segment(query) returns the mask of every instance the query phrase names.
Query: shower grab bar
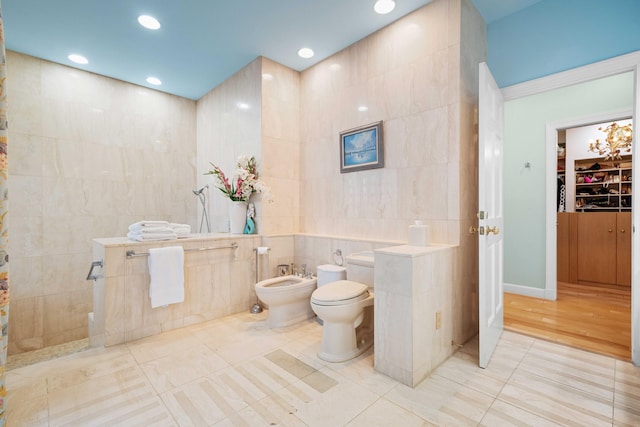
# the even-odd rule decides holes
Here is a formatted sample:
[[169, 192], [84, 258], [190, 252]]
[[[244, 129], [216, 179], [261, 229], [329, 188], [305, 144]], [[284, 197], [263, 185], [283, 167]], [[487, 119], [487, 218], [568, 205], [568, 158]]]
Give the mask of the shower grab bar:
[[[229, 249], [238, 250], [238, 244], [234, 242], [230, 246], [210, 247], [200, 248], [196, 248], [184, 249], [184, 252], [195, 252], [212, 250], [223, 249]], [[148, 252], [137, 253], [133, 250], [126, 251], [126, 257], [129, 258], [149, 256]]]
[[98, 260], [100, 261], [93, 261], [91, 265], [91, 267], [87, 276], [86, 280], [94, 280], [94, 281], [102, 277], [98, 275], [93, 273], [95, 267], [103, 267], [103, 260]]

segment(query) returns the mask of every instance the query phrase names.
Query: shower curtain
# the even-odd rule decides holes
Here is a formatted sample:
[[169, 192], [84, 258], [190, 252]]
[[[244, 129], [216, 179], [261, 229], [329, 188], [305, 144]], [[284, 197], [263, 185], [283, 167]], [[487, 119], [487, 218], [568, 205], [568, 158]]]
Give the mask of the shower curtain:
[[5, 375], [8, 341], [7, 331], [8, 327], [9, 305], [8, 234], [8, 181], [8, 166], [7, 145], [8, 141], [7, 118], [6, 73], [6, 58], [1, 0], [0, 1], [0, 323], [2, 334], [2, 347], [0, 351], [0, 427], [5, 426], [6, 400]]

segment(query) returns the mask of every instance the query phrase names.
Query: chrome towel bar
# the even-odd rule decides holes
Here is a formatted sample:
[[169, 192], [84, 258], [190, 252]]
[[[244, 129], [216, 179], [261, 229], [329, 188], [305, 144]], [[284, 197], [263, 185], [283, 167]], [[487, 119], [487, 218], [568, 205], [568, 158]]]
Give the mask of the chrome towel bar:
[[98, 260], [100, 261], [93, 261], [91, 265], [91, 267], [88, 274], [86, 278], [86, 280], [94, 280], [94, 281], [102, 277], [98, 275], [93, 273], [95, 267], [103, 267], [103, 260]]
[[[184, 252], [195, 252], [212, 250], [225, 249], [229, 249], [238, 250], [238, 244], [234, 242], [229, 246], [212, 247], [200, 248], [194, 248], [184, 249]], [[149, 253], [147, 252], [136, 253], [133, 249], [126, 252], [126, 257], [129, 258], [149, 256]]]

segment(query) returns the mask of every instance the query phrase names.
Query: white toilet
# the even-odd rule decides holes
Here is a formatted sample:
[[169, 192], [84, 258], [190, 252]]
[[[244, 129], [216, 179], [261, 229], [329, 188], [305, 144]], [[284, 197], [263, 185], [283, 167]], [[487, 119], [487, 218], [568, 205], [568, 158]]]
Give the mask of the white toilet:
[[340, 271], [335, 271], [341, 267], [329, 265], [318, 266], [318, 288], [311, 295], [311, 308], [323, 322], [322, 346], [318, 356], [325, 361], [338, 362], [349, 360], [359, 355], [368, 349], [373, 343], [373, 309], [374, 299], [373, 286], [374, 258], [372, 252], [363, 252], [347, 256], [346, 280], [344, 280], [344, 268]]
[[288, 275], [265, 280], [258, 282], [255, 286], [256, 293], [258, 297], [268, 308], [268, 317], [267, 322], [270, 328], [278, 328], [288, 326], [310, 318], [314, 317], [314, 313], [309, 306], [309, 300], [312, 293], [317, 288], [317, 281], [316, 277], [305, 278], [292, 275]]

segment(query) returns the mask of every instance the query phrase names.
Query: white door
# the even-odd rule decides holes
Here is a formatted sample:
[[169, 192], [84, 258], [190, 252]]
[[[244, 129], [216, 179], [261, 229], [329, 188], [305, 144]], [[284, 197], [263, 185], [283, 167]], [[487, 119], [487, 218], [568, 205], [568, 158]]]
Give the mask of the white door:
[[478, 216], [479, 268], [479, 364], [483, 369], [487, 366], [503, 330], [503, 155], [503, 118], [504, 104], [502, 94], [486, 64], [481, 62], [479, 72], [479, 210]]

